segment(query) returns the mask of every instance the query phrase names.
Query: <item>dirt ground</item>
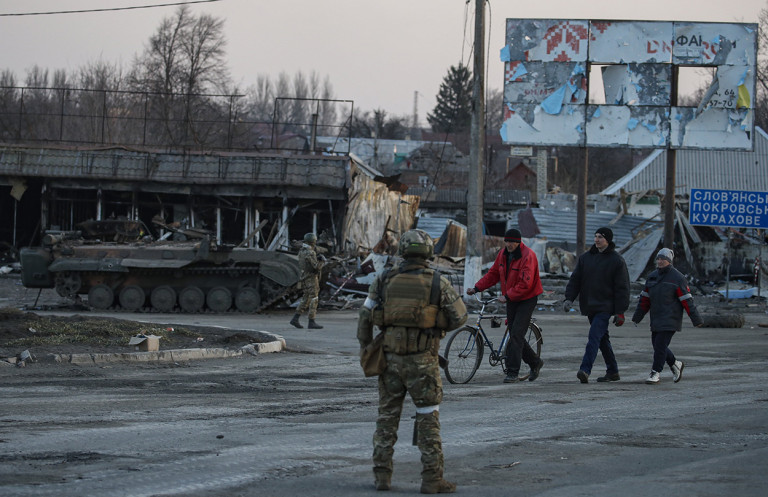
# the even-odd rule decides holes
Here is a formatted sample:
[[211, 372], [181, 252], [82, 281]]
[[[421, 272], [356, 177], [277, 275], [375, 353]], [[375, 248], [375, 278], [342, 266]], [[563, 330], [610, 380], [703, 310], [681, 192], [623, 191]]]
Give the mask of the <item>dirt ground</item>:
[[[138, 322], [118, 317], [89, 316], [87, 308], [83, 307], [83, 313], [70, 316], [47, 316], [31, 311], [23, 310], [24, 306], [33, 307], [38, 291], [24, 288], [18, 277], [7, 275], [0, 278], [0, 358], [16, 357], [26, 349], [38, 359], [50, 354], [113, 353], [130, 351], [128, 343], [131, 337], [142, 334], [160, 336], [163, 349], [212, 348], [226, 348], [237, 349], [247, 344], [260, 342], [260, 337], [252, 332], [194, 325], [168, 326]], [[40, 309], [72, 308], [71, 303], [61, 298], [51, 290], [45, 290], [37, 304]]]

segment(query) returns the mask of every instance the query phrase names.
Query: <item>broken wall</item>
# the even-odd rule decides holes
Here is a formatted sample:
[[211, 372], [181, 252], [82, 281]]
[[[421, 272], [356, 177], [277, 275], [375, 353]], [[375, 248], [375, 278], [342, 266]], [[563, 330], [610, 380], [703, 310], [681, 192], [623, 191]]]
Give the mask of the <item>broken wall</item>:
[[400, 234], [408, 230], [413, 226], [420, 200], [418, 196], [402, 194], [396, 191], [390, 191], [386, 184], [376, 181], [370, 176], [364, 173], [353, 164], [351, 170], [351, 185], [349, 191], [349, 199], [346, 208], [342, 233], [344, 248], [348, 253], [369, 252], [390, 231], [395, 234], [394, 240], [398, 239]]

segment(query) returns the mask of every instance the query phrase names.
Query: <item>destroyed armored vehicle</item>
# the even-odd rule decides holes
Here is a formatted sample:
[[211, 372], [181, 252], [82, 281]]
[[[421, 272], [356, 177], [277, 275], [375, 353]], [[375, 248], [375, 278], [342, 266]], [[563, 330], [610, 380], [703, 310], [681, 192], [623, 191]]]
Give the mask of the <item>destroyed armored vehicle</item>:
[[280, 252], [217, 245], [207, 237], [181, 241], [145, 239], [131, 242], [107, 242], [83, 238], [81, 232], [46, 233], [42, 247], [21, 249], [22, 284], [28, 288], [54, 288], [61, 297], [77, 298], [86, 294], [88, 305], [97, 309], [150, 310], [164, 312], [224, 312], [235, 310], [247, 313], [257, 312], [289, 297], [295, 292], [300, 273], [296, 256]]

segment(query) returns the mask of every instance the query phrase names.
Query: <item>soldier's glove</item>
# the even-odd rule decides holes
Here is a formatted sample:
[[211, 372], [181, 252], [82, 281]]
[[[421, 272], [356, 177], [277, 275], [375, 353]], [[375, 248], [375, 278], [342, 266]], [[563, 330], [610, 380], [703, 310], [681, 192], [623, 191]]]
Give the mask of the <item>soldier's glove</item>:
[[614, 316], [613, 323], [615, 326], [619, 327], [623, 325], [625, 321], [625, 316], [622, 314], [618, 314]]
[[563, 312], [568, 313], [572, 308], [572, 302], [569, 300], [565, 300], [563, 303]]

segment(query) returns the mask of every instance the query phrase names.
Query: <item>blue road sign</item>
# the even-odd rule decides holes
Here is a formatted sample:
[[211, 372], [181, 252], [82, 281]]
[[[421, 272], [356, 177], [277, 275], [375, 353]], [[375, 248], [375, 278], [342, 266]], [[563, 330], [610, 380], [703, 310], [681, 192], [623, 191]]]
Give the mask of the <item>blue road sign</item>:
[[768, 192], [698, 189], [692, 189], [689, 208], [689, 223], [692, 225], [753, 228], [768, 228]]

